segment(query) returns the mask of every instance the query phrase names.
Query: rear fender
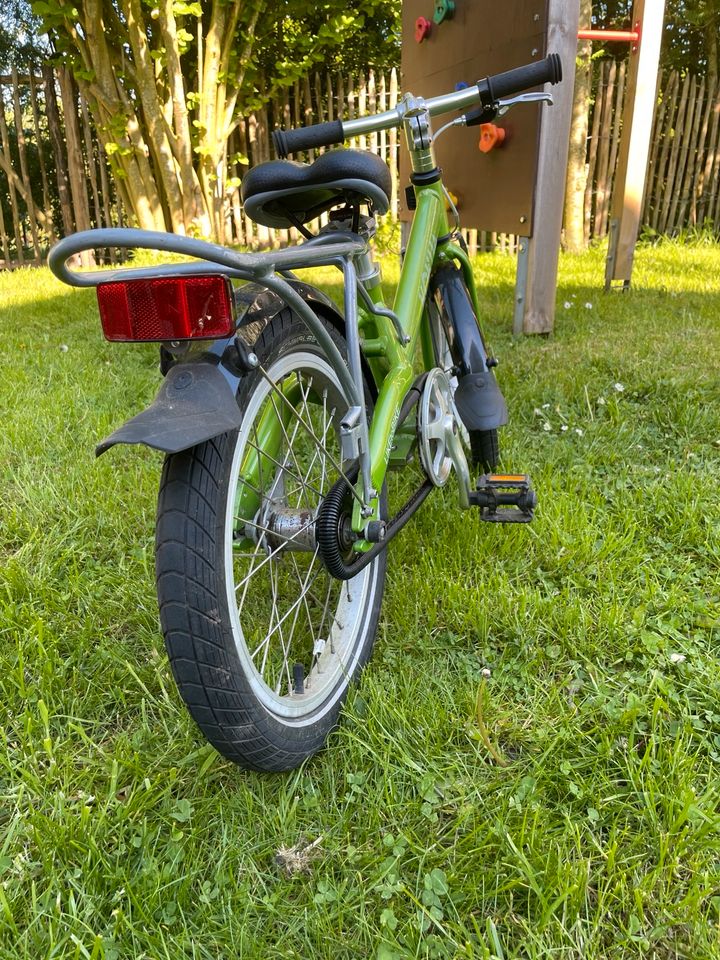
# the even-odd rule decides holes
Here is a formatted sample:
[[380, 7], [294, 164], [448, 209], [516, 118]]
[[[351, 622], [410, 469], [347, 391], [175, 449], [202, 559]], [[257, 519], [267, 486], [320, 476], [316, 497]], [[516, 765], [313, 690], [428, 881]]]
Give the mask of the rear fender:
[[236, 401], [236, 394], [241, 376], [234, 376], [220, 364], [201, 360], [174, 363], [169, 369], [154, 402], [97, 445], [96, 452], [97, 457], [116, 444], [142, 444], [168, 454], [176, 453], [223, 433], [238, 428], [241, 421], [241, 412]]

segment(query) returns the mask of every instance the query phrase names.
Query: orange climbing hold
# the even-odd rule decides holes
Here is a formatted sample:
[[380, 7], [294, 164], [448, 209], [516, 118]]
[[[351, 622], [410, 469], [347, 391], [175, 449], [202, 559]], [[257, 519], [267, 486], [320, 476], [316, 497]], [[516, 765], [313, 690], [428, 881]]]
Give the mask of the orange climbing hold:
[[488, 153], [496, 147], [502, 145], [506, 137], [506, 130], [491, 123], [480, 124], [480, 137], [478, 145], [480, 151], [484, 153]]

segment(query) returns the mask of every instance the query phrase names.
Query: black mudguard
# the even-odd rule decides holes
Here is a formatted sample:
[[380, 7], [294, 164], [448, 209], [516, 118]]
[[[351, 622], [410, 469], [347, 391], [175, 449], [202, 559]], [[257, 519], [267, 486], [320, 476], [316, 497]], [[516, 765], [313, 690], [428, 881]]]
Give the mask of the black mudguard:
[[241, 413], [236, 401], [236, 392], [217, 364], [198, 361], [175, 364], [170, 368], [155, 400], [150, 406], [128, 421], [96, 447], [96, 456], [100, 455], [116, 444], [143, 444], [166, 453], [176, 453], [230, 430], [240, 427]]
[[462, 421], [468, 430], [489, 430], [498, 428], [508, 422], [507, 407], [492, 369], [487, 366], [488, 354], [462, 273], [457, 267], [449, 265], [438, 270], [433, 277], [430, 289], [440, 308], [453, 361], [458, 371], [458, 385], [454, 399]]
[[[243, 373], [236, 365], [235, 337], [189, 345], [185, 354], [178, 357], [163, 348], [161, 352], [161, 368], [165, 379], [154, 402], [96, 446], [97, 457], [116, 444], [142, 444], [169, 454], [179, 452], [240, 426], [241, 413], [236, 400], [238, 387]], [[235, 290], [235, 298], [239, 318], [236, 334], [248, 347], [254, 344], [266, 326], [286, 305], [281, 297], [259, 284], [249, 283]], [[336, 306], [321, 292], [289, 275], [287, 280], [315, 311], [344, 333], [344, 320]]]

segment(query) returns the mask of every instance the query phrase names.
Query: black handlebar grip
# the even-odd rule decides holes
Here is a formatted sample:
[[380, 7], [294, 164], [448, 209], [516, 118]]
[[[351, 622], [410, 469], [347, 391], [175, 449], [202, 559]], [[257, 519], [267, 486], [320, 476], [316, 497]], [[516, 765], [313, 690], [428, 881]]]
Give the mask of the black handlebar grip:
[[502, 98], [518, 94], [533, 87], [543, 85], [547, 83], [556, 84], [562, 80], [562, 64], [558, 53], [553, 53], [541, 61], [536, 62], [489, 77], [478, 82], [478, 88], [483, 106], [488, 107]]
[[276, 130], [271, 133], [276, 152], [280, 158], [285, 158], [290, 154], [303, 150], [343, 143], [345, 139], [341, 120], [336, 120], [302, 128], [286, 130]]

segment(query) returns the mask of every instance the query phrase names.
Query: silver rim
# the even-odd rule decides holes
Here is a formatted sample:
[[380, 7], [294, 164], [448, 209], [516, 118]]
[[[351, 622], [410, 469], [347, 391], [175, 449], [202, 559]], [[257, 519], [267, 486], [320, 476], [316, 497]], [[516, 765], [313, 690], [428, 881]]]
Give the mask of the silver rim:
[[[380, 566], [375, 562], [345, 584], [326, 573], [314, 542], [314, 518], [323, 497], [339, 477], [340, 450], [337, 425], [348, 407], [339, 379], [327, 360], [307, 351], [293, 352], [277, 360], [261, 377], [247, 404], [233, 454], [226, 512], [225, 539], [226, 590], [237, 651], [254, 693], [269, 712], [297, 723], [318, 719], [337, 702], [357, 666], [376, 591]], [[282, 421], [279, 448], [258, 458], [263, 424], [268, 415]], [[252, 476], [247, 464], [255, 459], [258, 468]], [[247, 502], [252, 503], [252, 516], [248, 515]]]

